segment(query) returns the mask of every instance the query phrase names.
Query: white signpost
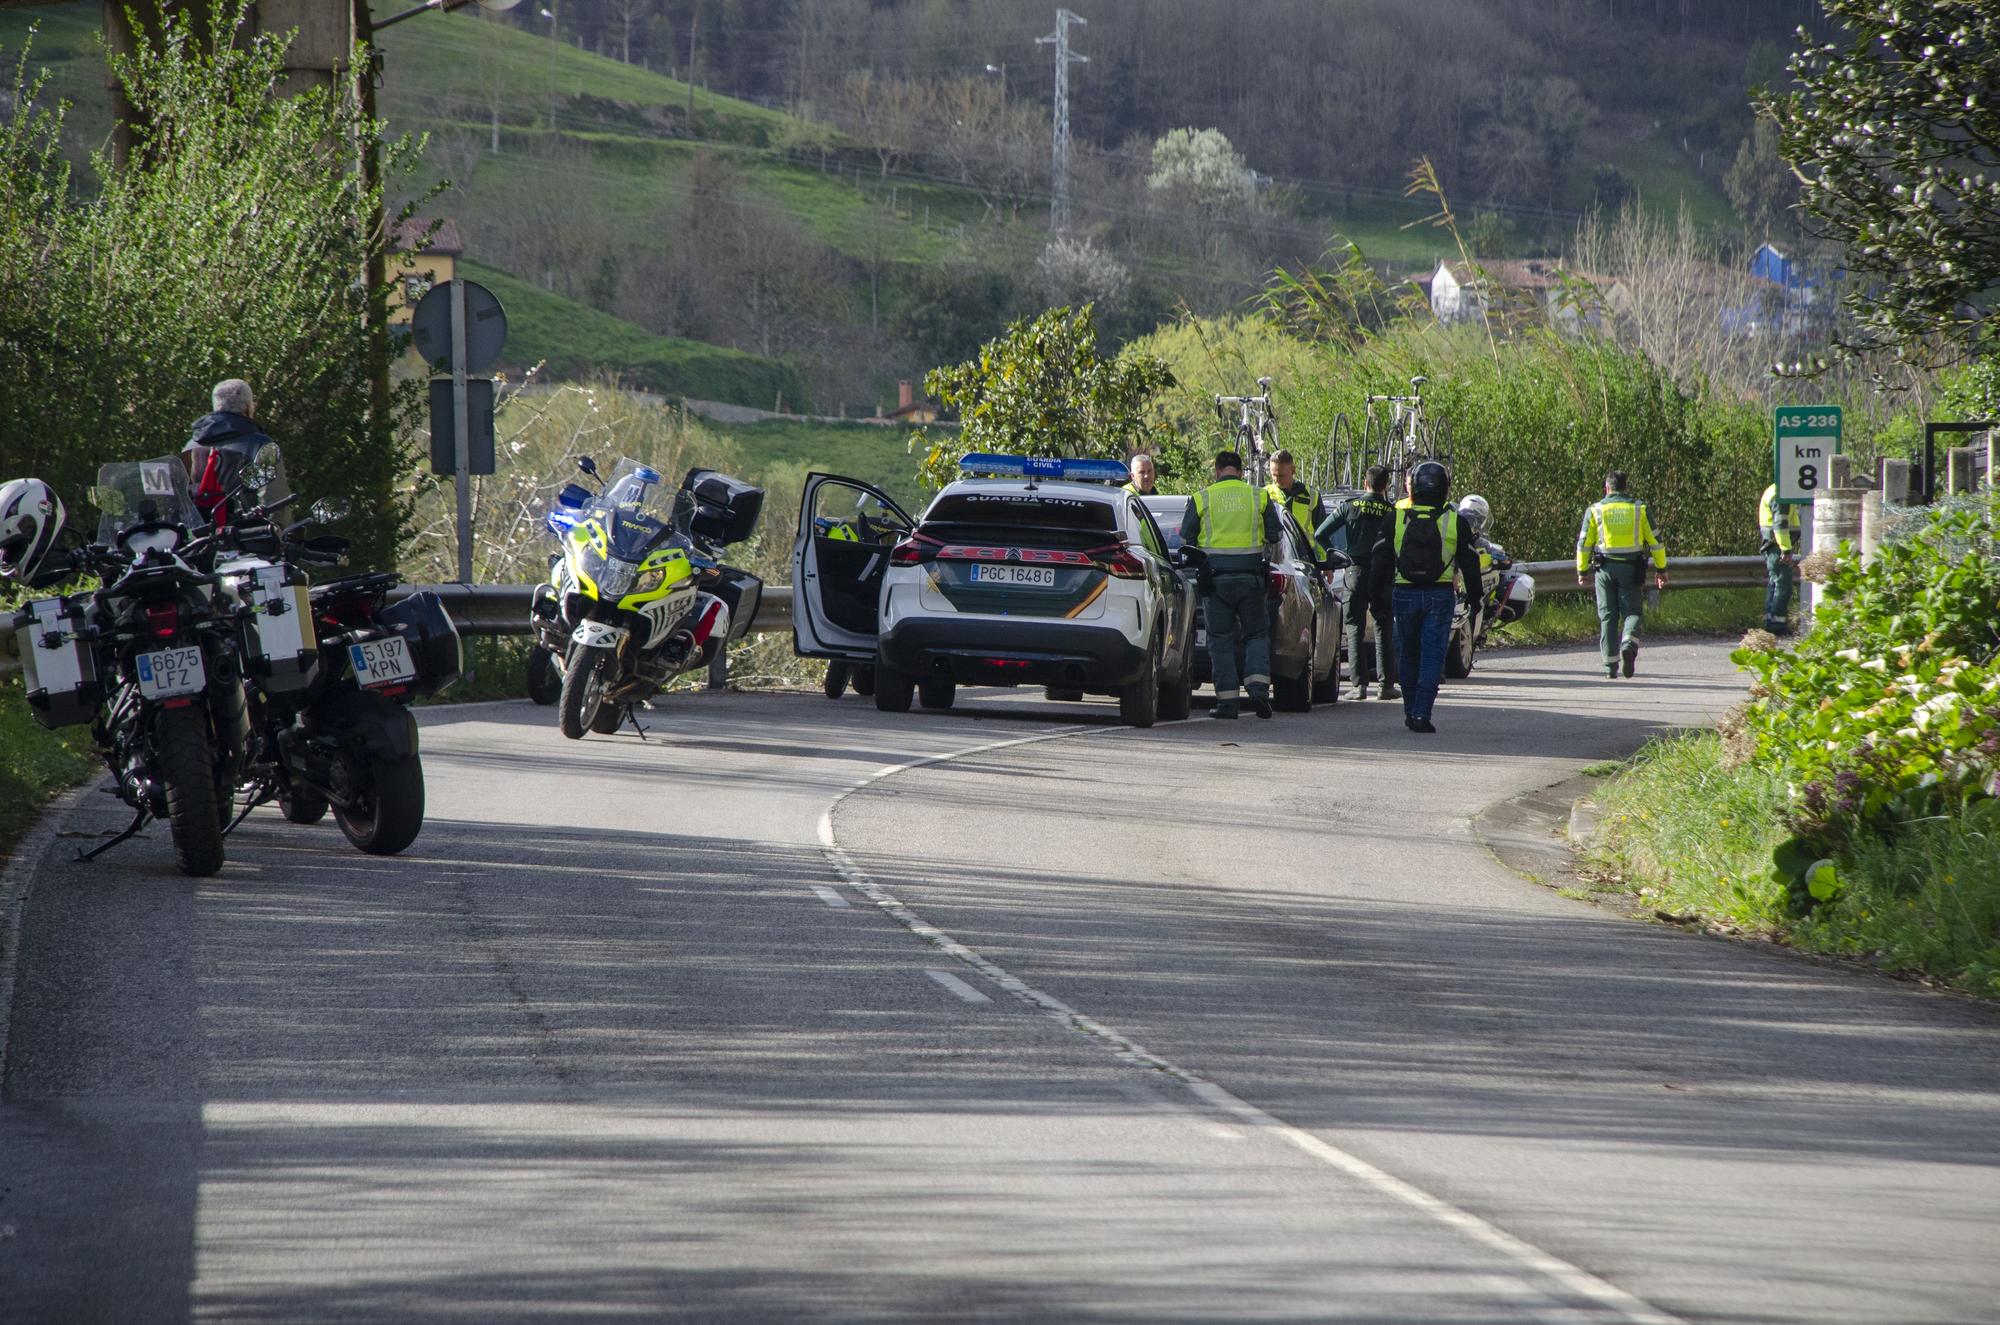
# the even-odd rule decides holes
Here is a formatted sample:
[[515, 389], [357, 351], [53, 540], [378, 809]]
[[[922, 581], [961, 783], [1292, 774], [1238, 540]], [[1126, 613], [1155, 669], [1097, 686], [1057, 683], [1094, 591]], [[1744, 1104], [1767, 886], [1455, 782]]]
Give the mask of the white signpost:
[[1838, 406], [1816, 406], [1808, 407], [1779, 407], [1774, 414], [1774, 478], [1777, 502], [1785, 504], [1809, 504], [1831, 481], [1831, 458], [1841, 452], [1842, 412]]

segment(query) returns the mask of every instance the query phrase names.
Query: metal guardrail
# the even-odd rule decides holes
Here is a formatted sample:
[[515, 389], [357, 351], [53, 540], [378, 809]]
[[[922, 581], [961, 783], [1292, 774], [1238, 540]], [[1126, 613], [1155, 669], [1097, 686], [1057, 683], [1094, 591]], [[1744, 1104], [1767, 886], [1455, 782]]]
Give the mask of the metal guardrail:
[[[451, 583], [403, 586], [390, 592], [392, 600], [423, 589], [437, 593], [460, 630], [466, 635], [499, 636], [527, 634], [531, 585], [488, 586]], [[1751, 587], [1765, 584], [1762, 557], [1701, 557], [1671, 559], [1668, 590], [1719, 587]], [[1576, 586], [1573, 559], [1516, 564], [1537, 579], [1537, 597], [1592, 592], [1590, 584]], [[783, 585], [766, 585], [756, 615], [749, 628], [751, 633], [788, 632], [792, 624], [792, 587]], [[0, 676], [11, 674], [18, 666], [11, 617], [0, 616]]]
[[[494, 586], [455, 584], [401, 585], [389, 594], [391, 601], [423, 589], [437, 593], [462, 634], [485, 636], [525, 635], [529, 630], [529, 611], [532, 586], [520, 585]], [[766, 585], [749, 629], [749, 633], [790, 632], [792, 621], [792, 592], [790, 586]], [[12, 674], [19, 666], [10, 611], [0, 615], [0, 678]]]

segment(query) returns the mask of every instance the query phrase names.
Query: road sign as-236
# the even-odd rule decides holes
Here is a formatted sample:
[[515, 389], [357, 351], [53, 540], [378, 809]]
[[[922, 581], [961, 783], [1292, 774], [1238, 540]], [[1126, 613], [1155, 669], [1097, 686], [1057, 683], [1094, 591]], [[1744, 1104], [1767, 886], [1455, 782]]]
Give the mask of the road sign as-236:
[[1777, 501], [1784, 503], [1809, 503], [1829, 479], [1830, 459], [1841, 451], [1842, 411], [1838, 406], [1814, 406], [1806, 407], [1779, 407], [1774, 414], [1774, 478]]

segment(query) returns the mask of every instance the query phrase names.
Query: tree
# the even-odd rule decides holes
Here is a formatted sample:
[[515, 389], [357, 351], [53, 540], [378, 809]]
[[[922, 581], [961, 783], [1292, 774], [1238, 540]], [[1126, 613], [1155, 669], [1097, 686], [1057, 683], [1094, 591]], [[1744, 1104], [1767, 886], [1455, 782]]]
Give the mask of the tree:
[[1062, 307], [1016, 321], [968, 362], [933, 370], [925, 379], [925, 391], [958, 414], [963, 426], [957, 436], [918, 436], [927, 447], [918, 476], [934, 490], [952, 479], [957, 453], [984, 451], [1043, 456], [1120, 458], [1138, 449], [1147, 435], [1147, 406], [1156, 392], [1175, 383], [1165, 362], [1152, 355], [1133, 353], [1107, 360], [1100, 355], [1093, 307], [1076, 308]]
[[1778, 149], [1778, 128], [1771, 120], [1760, 116], [1740, 145], [1733, 164], [1725, 174], [1723, 184], [1726, 193], [1754, 240], [1770, 240], [1797, 196], [1797, 183]]
[[1086, 304], [1112, 312], [1119, 307], [1130, 285], [1130, 274], [1124, 265], [1113, 255], [1097, 247], [1090, 239], [1059, 236], [1050, 240], [1036, 261], [1034, 274], [1037, 292], [1052, 304]]
[[1244, 159], [1219, 130], [1185, 128], [1168, 131], [1153, 144], [1147, 187], [1154, 192], [1169, 195], [1201, 211], [1214, 215], [1246, 208], [1253, 196], [1254, 179]]
[[1931, 0], [1927, 4], [1899, 5], [1877, 0], [1822, 0], [1828, 17], [1845, 26], [1852, 40], [1809, 45], [1790, 60], [1793, 91], [1757, 90], [1757, 104], [1777, 123], [1779, 148], [1802, 184], [1802, 203], [1816, 233], [1845, 247], [1849, 279], [1845, 302], [1861, 334], [1850, 349], [1888, 349], [1928, 358], [1965, 353], [1992, 336], [1981, 307], [2000, 285], [2000, 80], [2000, 9], [1986, 0]]

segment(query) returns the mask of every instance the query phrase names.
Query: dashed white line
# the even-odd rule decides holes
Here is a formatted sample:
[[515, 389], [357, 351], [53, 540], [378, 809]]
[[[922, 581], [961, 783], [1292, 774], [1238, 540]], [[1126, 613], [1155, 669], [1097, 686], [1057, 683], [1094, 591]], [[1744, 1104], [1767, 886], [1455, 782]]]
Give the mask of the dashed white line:
[[827, 907], [834, 908], [849, 908], [851, 904], [837, 889], [826, 885], [812, 885], [812, 890]]
[[[1352, 1179], [1411, 1208], [1545, 1278], [1569, 1294], [1596, 1304], [1630, 1325], [1686, 1325], [1682, 1320], [1616, 1285], [1420, 1188], [1305, 1130], [1289, 1124], [1029, 984], [918, 915], [855, 864], [839, 844], [833, 829], [833, 813], [852, 795], [887, 778], [930, 765], [1083, 734], [1128, 729], [1071, 727], [1032, 736], [1004, 740], [887, 766], [849, 786], [831, 801], [819, 820], [819, 836], [831, 866], [843, 880], [912, 933], [1067, 1028], [1098, 1040], [1123, 1062], [1172, 1078], [1207, 1104], [1290, 1145]], [[953, 976], [935, 970], [926, 972], [942, 984]], [[987, 996], [965, 985], [984, 1002]]]
[[925, 974], [954, 995], [967, 1003], [988, 1003], [992, 1001], [990, 997], [958, 976], [950, 972], [936, 969], [926, 969]]

